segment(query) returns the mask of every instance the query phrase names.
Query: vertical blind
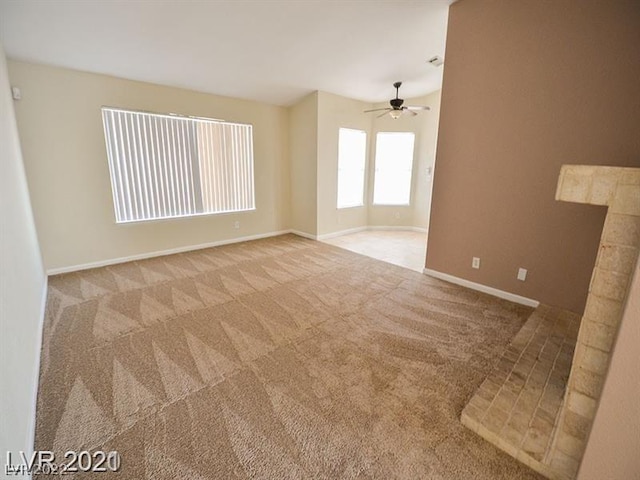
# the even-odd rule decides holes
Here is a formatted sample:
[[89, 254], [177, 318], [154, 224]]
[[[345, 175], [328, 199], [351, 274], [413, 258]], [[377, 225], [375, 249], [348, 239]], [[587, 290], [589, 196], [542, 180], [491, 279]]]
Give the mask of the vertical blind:
[[122, 110], [104, 107], [102, 113], [116, 219], [118, 223], [197, 215], [255, 210], [254, 186], [252, 126], [213, 120], [164, 115]]

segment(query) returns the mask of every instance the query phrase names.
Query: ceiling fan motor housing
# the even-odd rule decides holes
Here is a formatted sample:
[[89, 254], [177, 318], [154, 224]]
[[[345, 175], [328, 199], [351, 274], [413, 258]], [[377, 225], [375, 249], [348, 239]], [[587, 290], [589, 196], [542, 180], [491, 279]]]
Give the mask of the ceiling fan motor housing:
[[402, 82], [396, 82], [392, 85], [396, 88], [396, 97], [391, 99], [389, 102], [391, 108], [380, 108], [368, 110], [365, 110], [364, 113], [384, 111], [384, 113], [380, 114], [376, 119], [388, 114], [395, 120], [405, 113], [409, 113], [413, 116], [417, 115], [416, 110], [429, 110], [429, 107], [425, 106], [403, 106], [404, 102], [404, 99], [399, 98], [399, 88], [402, 84]]
[[404, 101], [404, 100], [399, 98], [395, 98], [390, 100], [390, 105], [395, 109], [399, 109], [401, 108]]

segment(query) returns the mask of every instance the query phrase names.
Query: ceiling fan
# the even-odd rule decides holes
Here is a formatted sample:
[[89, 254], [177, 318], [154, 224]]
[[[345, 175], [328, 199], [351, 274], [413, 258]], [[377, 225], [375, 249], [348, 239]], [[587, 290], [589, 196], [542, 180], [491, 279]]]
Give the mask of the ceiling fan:
[[390, 100], [390, 107], [369, 110], [365, 110], [364, 113], [383, 111], [385, 111], [375, 118], [379, 118], [385, 115], [389, 114], [393, 119], [397, 119], [407, 112], [413, 116], [417, 115], [416, 111], [426, 110], [430, 110], [430, 107], [426, 106], [403, 106], [404, 100], [398, 97], [398, 92], [399, 88], [402, 84], [402, 82], [396, 82], [392, 85], [396, 88], [396, 97]]

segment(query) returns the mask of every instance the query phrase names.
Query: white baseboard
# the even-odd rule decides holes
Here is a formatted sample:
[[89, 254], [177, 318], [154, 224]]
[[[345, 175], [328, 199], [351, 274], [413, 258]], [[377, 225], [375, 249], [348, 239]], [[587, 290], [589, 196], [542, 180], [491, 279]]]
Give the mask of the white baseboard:
[[318, 240], [318, 236], [301, 231], [291, 229], [293, 230], [288, 230], [287, 233], [291, 233], [302, 237], [305, 238], [313, 240]]
[[292, 229], [277, 231], [211, 242], [201, 244], [151, 252], [105, 260], [57, 268], [47, 269], [47, 275], [55, 275], [118, 264], [127, 262], [180, 253], [230, 244], [237, 243], [271, 237], [291, 233], [312, 240], [323, 240], [366, 230], [393, 230], [416, 231], [426, 233], [426, 229], [410, 226], [369, 226], [365, 227], [359, 227], [331, 233], [318, 236], [301, 231]]
[[356, 233], [367, 230], [369, 227], [363, 226], [361, 227], [357, 227], [330, 233], [319, 235], [317, 236], [317, 240], [324, 240], [341, 236]]
[[203, 244], [181, 247], [159, 251], [144, 253], [130, 256], [111, 259], [66, 267], [47, 269], [47, 275], [54, 275], [100, 267], [161, 256], [180, 253], [236, 243], [272, 237], [289, 233], [294, 233], [305, 236], [301, 233], [294, 232], [291, 230], [278, 231], [235, 238], [210, 242]]
[[37, 403], [39, 387], [40, 370], [42, 351], [43, 332], [45, 315], [46, 315], [46, 305], [48, 289], [48, 277], [45, 275], [40, 308], [39, 324], [37, 334], [37, 346], [35, 363], [35, 374], [33, 394], [31, 401], [32, 408], [31, 409], [32, 414], [28, 428], [27, 439], [27, 445], [31, 450], [25, 453], [30, 457], [35, 448], [36, 419]]
[[[427, 229], [413, 226], [363, 226], [320, 235], [314, 238], [321, 241], [345, 235], [366, 231], [413, 231], [427, 234]], [[293, 230], [292, 233], [296, 233]]]
[[448, 274], [425, 268], [423, 273], [432, 277], [440, 279], [448, 282], [475, 290], [523, 305], [536, 308], [539, 306], [540, 302], [532, 299], [501, 290], [481, 284], [464, 279]]
[[383, 230], [404, 231], [413, 231], [427, 234], [427, 230], [426, 228], [411, 226], [399, 226], [393, 225], [395, 226], [367, 226], [366, 230], [376, 231], [377, 230]]

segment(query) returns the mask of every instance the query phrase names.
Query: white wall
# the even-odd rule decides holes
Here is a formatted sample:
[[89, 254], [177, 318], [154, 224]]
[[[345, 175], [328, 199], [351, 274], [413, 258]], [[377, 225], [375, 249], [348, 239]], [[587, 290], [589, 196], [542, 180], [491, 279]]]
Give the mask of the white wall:
[[[432, 178], [428, 171], [433, 172], [439, 113], [440, 91], [422, 97], [405, 100], [409, 105], [429, 105], [432, 111], [422, 112], [416, 117], [404, 116], [396, 120], [388, 116], [376, 119], [376, 114], [362, 112], [367, 109], [388, 107], [387, 102], [374, 105], [324, 92], [316, 92], [304, 98], [290, 109], [290, 141], [292, 184], [292, 224], [294, 229], [319, 236], [370, 226], [394, 226], [427, 228], [429, 220]], [[406, 131], [416, 133], [411, 202], [410, 206], [372, 206], [373, 192], [375, 148], [376, 134], [380, 131]], [[368, 140], [364, 206], [337, 210], [337, 178], [338, 132], [341, 127], [358, 129], [366, 132]]]
[[[51, 271], [67, 270], [156, 253], [292, 229], [313, 236], [373, 225], [427, 226], [431, 187], [425, 169], [433, 165], [439, 98], [438, 93], [406, 102], [431, 104], [433, 110], [414, 117], [374, 119], [376, 115], [362, 113], [370, 104], [323, 92], [314, 92], [290, 108], [281, 107], [61, 68], [11, 61], [8, 66], [11, 82], [22, 89], [23, 99], [16, 104], [16, 114], [37, 229], [39, 233], [45, 267]], [[100, 110], [102, 106], [220, 118], [254, 125], [256, 211], [233, 214], [201, 216], [117, 225], [114, 218], [112, 194]], [[411, 207], [368, 207], [372, 197], [372, 174], [367, 177], [365, 207], [336, 209], [338, 132], [340, 126], [366, 130], [370, 140], [368, 166], [373, 164], [376, 130], [403, 130], [416, 132], [416, 160]], [[241, 223], [239, 229], [233, 228], [236, 221]]]
[[578, 476], [578, 480], [631, 479], [640, 479], [640, 356], [639, 352], [640, 338], [640, 258], [636, 265], [635, 274], [629, 291], [628, 298], [599, 405]]
[[302, 99], [289, 109], [289, 139], [291, 210], [291, 229], [314, 237], [317, 233], [317, 165], [318, 143], [318, 92], [314, 92]]
[[[379, 118], [374, 118], [372, 126], [370, 156], [371, 166], [369, 180], [369, 195], [368, 224], [372, 226], [412, 226], [426, 229], [428, 225], [431, 200], [431, 191], [440, 106], [440, 90], [425, 96], [405, 100], [405, 105], [426, 105], [431, 107], [431, 111], [423, 111], [414, 117], [406, 115], [394, 120], [389, 115]], [[373, 205], [374, 166], [375, 160], [375, 140], [378, 132], [391, 132], [394, 131], [414, 132], [415, 136], [414, 157], [414, 169], [412, 178], [411, 201], [410, 206], [379, 206]], [[388, 106], [388, 102], [377, 104], [372, 108], [382, 108]], [[428, 176], [428, 167], [432, 173]]]
[[[16, 104], [16, 114], [35, 218], [46, 269], [56, 269], [199, 245], [241, 237], [258, 235], [289, 229], [289, 208], [288, 113], [286, 108], [259, 103], [60, 68], [10, 61], [9, 72], [12, 84], [21, 87], [23, 99]], [[116, 225], [114, 217], [113, 204], [101, 115], [101, 106], [110, 106], [164, 113], [173, 113], [218, 118], [253, 125], [255, 166], [256, 211], [232, 214], [214, 215]], [[240, 221], [240, 229], [234, 229], [235, 221]]]
[[[337, 177], [339, 128], [350, 128], [366, 131], [368, 141], [371, 135], [371, 114], [366, 114], [362, 111], [371, 108], [371, 104], [324, 92], [318, 92], [318, 131], [317, 186], [318, 234], [322, 235], [367, 226], [367, 194], [365, 182], [365, 192], [364, 205], [360, 207], [337, 209]], [[366, 155], [369, 160], [369, 147]]]
[[35, 414], [35, 395], [37, 390], [44, 296], [46, 292], [46, 278], [43, 268], [31, 208], [18, 136], [4, 52], [0, 45], [0, 393], [0, 464], [3, 470], [7, 451], [13, 451], [15, 458], [20, 450], [32, 452]]

